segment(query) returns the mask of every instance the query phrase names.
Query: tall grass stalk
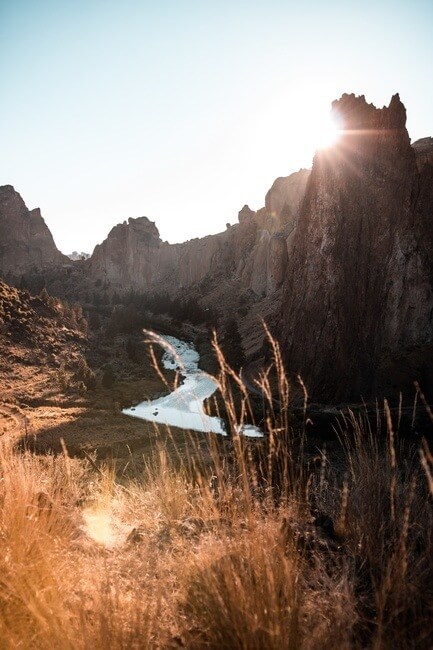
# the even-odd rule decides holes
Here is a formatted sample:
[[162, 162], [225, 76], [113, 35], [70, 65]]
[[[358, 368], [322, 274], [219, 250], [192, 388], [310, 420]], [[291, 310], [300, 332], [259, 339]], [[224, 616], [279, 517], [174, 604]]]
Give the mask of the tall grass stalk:
[[144, 471], [121, 484], [110, 466], [96, 466], [93, 459], [68, 458], [68, 454], [39, 456], [5, 442], [0, 449], [0, 639], [4, 648], [152, 648], [156, 647], [225, 648], [407, 648], [432, 646], [433, 580], [433, 460], [426, 442], [419, 451], [403, 443], [399, 435], [401, 407], [395, 423], [388, 403], [384, 404], [385, 418], [372, 419], [349, 410], [340, 419], [338, 431], [342, 454], [334, 456], [321, 445], [318, 465], [311, 457], [305, 426], [308, 394], [304, 386], [304, 423], [296, 424], [291, 411], [291, 391], [277, 343], [269, 336], [274, 362], [255, 380], [265, 403], [260, 423], [267, 436], [259, 441], [247, 440], [238, 431], [257, 414], [244, 381], [232, 370], [215, 339], [214, 347], [220, 366], [218, 399], [232, 434], [226, 439], [209, 435], [206, 448], [185, 433], [187, 451], [174, 452], [176, 435], [169, 431], [170, 447], [156, 440], [154, 453], [144, 461]]

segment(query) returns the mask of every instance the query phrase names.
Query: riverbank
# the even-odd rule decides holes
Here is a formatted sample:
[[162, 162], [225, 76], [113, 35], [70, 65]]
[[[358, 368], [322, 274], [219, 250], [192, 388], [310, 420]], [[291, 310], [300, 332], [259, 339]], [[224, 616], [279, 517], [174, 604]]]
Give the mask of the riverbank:
[[[1, 356], [4, 362], [0, 367], [0, 435], [43, 454], [50, 452], [62, 453], [65, 446], [70, 455], [81, 457], [90, 456], [98, 463], [107, 459], [115, 466], [119, 477], [126, 471], [130, 476], [138, 476], [142, 471], [145, 461], [153, 452], [157, 443], [162, 442], [173, 459], [189, 456], [193, 448], [201, 449], [205, 458], [208, 453], [206, 440], [201, 436], [174, 428], [169, 433], [164, 426], [157, 429], [151, 423], [132, 419], [121, 413], [121, 409], [146, 399], [150, 400], [169, 392], [166, 382], [171, 386], [176, 375], [170, 368], [164, 369], [164, 380], [156, 373], [146, 344], [141, 333], [132, 336], [120, 335], [108, 338], [91, 333], [89, 339], [77, 335], [71, 330], [56, 353], [51, 335], [45, 332], [38, 349], [27, 346], [26, 342], [9, 341]], [[95, 387], [87, 390], [82, 382], [75, 379], [77, 370], [83, 367], [83, 361], [96, 375]], [[113, 384], [107, 388], [102, 385], [103, 368], [108, 364], [113, 368]], [[160, 365], [162, 352], [156, 345], [154, 351]], [[131, 342], [135, 356], [131, 359]]]
[[[159, 346], [163, 351], [161, 363], [164, 369], [176, 372], [176, 380], [174, 389], [167, 395], [151, 400], [145, 400], [134, 406], [121, 410], [124, 414], [147, 421], [191, 431], [196, 431], [205, 434], [213, 433], [225, 436], [231, 434], [230, 420], [225, 420], [218, 416], [209, 415], [205, 405], [213, 395], [219, 391], [219, 383], [215, 378], [200, 368], [200, 356], [192, 342], [184, 341], [172, 336], [163, 336], [154, 332], [146, 332], [145, 337], [149, 340], [150, 344]], [[242, 422], [236, 428], [236, 433], [249, 437], [261, 438], [264, 434], [258, 427], [253, 424]]]

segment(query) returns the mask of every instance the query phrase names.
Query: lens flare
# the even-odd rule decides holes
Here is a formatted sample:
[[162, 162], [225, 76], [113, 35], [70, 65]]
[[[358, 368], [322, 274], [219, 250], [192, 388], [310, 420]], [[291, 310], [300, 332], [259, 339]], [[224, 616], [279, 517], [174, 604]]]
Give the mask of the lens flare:
[[326, 149], [331, 147], [337, 143], [341, 135], [341, 130], [340, 126], [333, 117], [329, 115], [322, 122], [317, 124], [315, 129], [316, 133], [317, 149]]

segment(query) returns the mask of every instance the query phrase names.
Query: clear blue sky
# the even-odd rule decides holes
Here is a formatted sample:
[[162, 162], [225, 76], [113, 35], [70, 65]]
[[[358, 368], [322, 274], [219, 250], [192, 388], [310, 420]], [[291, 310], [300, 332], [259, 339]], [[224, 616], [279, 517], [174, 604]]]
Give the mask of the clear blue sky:
[[310, 165], [320, 127], [331, 101], [347, 91], [366, 95], [366, 99], [382, 107], [398, 91], [408, 111], [408, 127], [412, 140], [433, 134], [433, 0], [318, 1], [238, 0], [141, 0], [0, 0], [0, 184], [13, 184], [31, 209], [39, 205], [61, 251], [91, 251], [115, 224], [127, 218], [145, 215], [155, 220], [163, 238], [172, 242], [223, 230], [246, 202], [256, 210], [264, 204], [264, 195], [275, 178]]

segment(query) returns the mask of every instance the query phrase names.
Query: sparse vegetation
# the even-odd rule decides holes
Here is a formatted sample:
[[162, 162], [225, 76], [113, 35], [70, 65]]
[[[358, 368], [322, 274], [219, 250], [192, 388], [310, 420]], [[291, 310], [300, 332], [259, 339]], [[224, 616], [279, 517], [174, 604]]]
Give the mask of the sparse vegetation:
[[82, 381], [87, 390], [94, 390], [96, 387], [96, 375], [94, 371], [89, 367], [85, 358], [80, 356], [76, 365], [75, 377], [77, 381]]
[[[174, 454], [156, 440], [153, 456], [148, 456], [143, 470], [130, 480], [119, 479], [111, 466], [68, 457], [66, 451], [56, 456], [39, 456], [3, 443], [0, 459], [0, 631], [3, 647], [143, 648], [183, 646], [193, 648], [428, 648], [433, 644], [433, 634], [430, 623], [433, 606], [433, 514], [431, 510], [433, 458], [425, 442], [420, 452], [399, 437], [399, 415], [393, 417], [385, 402], [385, 430], [371, 426], [366, 418], [349, 413], [340, 420], [341, 456], [337, 460], [323, 453], [318, 463], [309, 456], [303, 432], [292, 429], [289, 415], [290, 393], [277, 347], [273, 344], [275, 368], [279, 375], [279, 409], [269, 402], [266, 441], [252, 442], [235, 435], [221, 454], [218, 438], [209, 438], [209, 452], [205, 455], [192, 442], [188, 454]], [[233, 432], [248, 410], [248, 394], [237, 376], [244, 403], [240, 410], [233, 407], [231, 388], [236, 379], [217, 350], [222, 366], [220, 384]], [[263, 375], [262, 384], [266, 395], [267, 378]]]

